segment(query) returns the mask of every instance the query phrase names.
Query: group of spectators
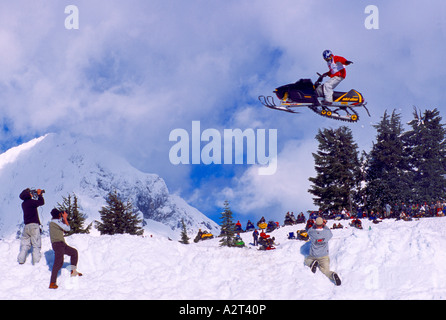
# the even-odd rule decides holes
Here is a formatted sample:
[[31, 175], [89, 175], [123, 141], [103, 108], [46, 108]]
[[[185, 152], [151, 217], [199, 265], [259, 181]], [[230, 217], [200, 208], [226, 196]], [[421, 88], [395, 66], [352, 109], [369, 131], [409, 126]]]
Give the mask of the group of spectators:
[[[421, 204], [407, 204], [403, 202], [391, 205], [387, 204], [380, 210], [368, 210], [364, 208], [359, 208], [354, 212], [350, 212], [345, 208], [340, 211], [321, 211], [308, 211], [308, 220], [302, 212], [295, 216], [293, 212], [286, 212], [283, 225], [292, 225], [301, 223], [313, 222], [319, 217], [325, 220], [345, 220], [349, 219], [357, 221], [364, 218], [371, 220], [379, 220], [389, 218], [406, 220], [410, 220], [414, 218], [446, 216], [446, 200], [442, 201], [438, 200], [430, 203], [425, 202]], [[235, 225], [235, 232], [244, 232], [253, 231], [258, 235], [257, 229], [264, 230], [270, 232], [279, 227], [279, 222], [270, 221], [266, 224], [266, 220], [263, 216], [257, 223], [257, 228], [249, 219], [244, 231], [239, 220]]]
[[407, 204], [403, 202], [394, 204], [387, 204], [380, 210], [368, 210], [364, 208], [359, 208], [354, 212], [350, 212], [346, 209], [339, 211], [313, 211], [309, 212], [309, 219], [315, 219], [320, 216], [327, 220], [330, 219], [338, 220], [345, 219], [349, 219], [354, 217], [359, 218], [367, 218], [371, 220], [391, 218], [396, 219], [407, 219], [427, 217], [431, 217], [446, 216], [446, 200], [432, 201], [431, 203], [425, 202], [421, 204], [415, 203]]

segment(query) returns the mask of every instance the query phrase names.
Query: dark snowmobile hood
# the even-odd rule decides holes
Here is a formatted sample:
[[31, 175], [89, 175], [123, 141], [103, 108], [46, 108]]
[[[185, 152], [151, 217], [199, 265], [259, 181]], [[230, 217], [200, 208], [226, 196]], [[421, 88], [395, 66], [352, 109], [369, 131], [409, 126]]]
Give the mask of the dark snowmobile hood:
[[23, 200], [23, 201], [31, 198], [30, 190], [28, 189], [26, 189], [22, 191], [19, 196], [20, 199]]

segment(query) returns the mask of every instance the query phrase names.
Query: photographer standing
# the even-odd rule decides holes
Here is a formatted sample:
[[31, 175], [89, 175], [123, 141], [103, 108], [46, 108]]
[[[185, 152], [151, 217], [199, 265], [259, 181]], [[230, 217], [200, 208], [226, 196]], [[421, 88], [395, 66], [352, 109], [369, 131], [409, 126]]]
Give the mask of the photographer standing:
[[[40, 227], [41, 223], [39, 219], [38, 211], [37, 207], [44, 205], [43, 190], [39, 189], [35, 191], [28, 188], [21, 192], [19, 197], [22, 201], [22, 207], [25, 227], [24, 227], [21, 239], [20, 252], [17, 259], [20, 265], [25, 263], [27, 254], [31, 247], [33, 248], [32, 255], [32, 263], [36, 264], [40, 261], [41, 255], [41, 240]], [[33, 199], [33, 192], [35, 192], [37, 196], [37, 200]]]
[[66, 244], [64, 237], [64, 232], [70, 232], [70, 226], [67, 219], [67, 213], [59, 211], [58, 209], [54, 208], [51, 212], [52, 219], [50, 223], [50, 237], [53, 249], [55, 253], [55, 258], [52, 270], [49, 289], [57, 289], [58, 287], [56, 283], [58, 271], [62, 268], [64, 260], [64, 255], [70, 256], [71, 270], [71, 276], [82, 276], [82, 273], [77, 271], [78, 253], [76, 249], [71, 247]]

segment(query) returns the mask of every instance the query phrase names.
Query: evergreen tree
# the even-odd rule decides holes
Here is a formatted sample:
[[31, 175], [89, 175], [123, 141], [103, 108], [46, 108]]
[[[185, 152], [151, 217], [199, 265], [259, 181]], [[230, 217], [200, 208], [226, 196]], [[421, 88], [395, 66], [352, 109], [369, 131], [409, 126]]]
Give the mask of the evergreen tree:
[[69, 223], [71, 231], [66, 234], [69, 235], [79, 233], [83, 234], [84, 233], [89, 233], [92, 223], [87, 226], [87, 228], [84, 228], [84, 224], [87, 216], [79, 211], [78, 200], [77, 196], [73, 192], [73, 197], [70, 193], [67, 197], [63, 197], [62, 204], [58, 203], [57, 209], [60, 211], [65, 211], [68, 215], [67, 219]]
[[308, 191], [316, 197], [312, 198], [322, 211], [331, 210], [339, 211], [343, 208], [352, 209], [356, 195], [359, 191], [360, 183], [360, 166], [358, 158], [357, 144], [353, 140], [352, 131], [347, 127], [343, 126], [337, 129], [328, 129], [320, 130], [316, 136], [319, 143], [319, 147], [317, 153], [313, 153], [315, 163], [316, 177], [310, 177], [309, 179], [313, 184]]
[[446, 143], [445, 136], [446, 134], [445, 125], [441, 123], [441, 118], [437, 109], [429, 110], [425, 110], [423, 114], [419, 113], [415, 109], [413, 114], [415, 118], [408, 123], [413, 129], [404, 134], [405, 145], [409, 163], [413, 191], [414, 201], [419, 202], [432, 202], [443, 198], [446, 191]]
[[106, 234], [110, 235], [127, 233], [133, 235], [142, 235], [144, 231], [140, 225], [143, 220], [138, 218], [137, 214], [133, 213], [133, 207], [131, 202], [123, 203], [116, 191], [109, 193], [106, 200], [107, 204], [99, 211], [102, 222], [97, 222], [97, 228], [102, 235]]
[[187, 234], [186, 226], [183, 218], [181, 221], [182, 225], [181, 240], [178, 242], [185, 244], [189, 244], [189, 241], [190, 239]]
[[376, 144], [374, 143], [372, 149], [368, 155], [367, 160], [367, 165], [365, 177], [366, 186], [366, 199], [367, 207], [372, 210], [382, 210], [386, 204], [393, 205], [402, 202], [408, 202], [411, 196], [410, 183], [408, 173], [408, 164], [404, 149], [404, 143], [402, 138], [403, 130], [401, 120], [401, 116], [394, 110], [390, 116], [385, 112], [380, 122], [373, 127], [377, 130]]
[[358, 207], [364, 207], [367, 205], [367, 201], [366, 186], [362, 183], [366, 181], [367, 169], [369, 161], [369, 158], [367, 153], [363, 150], [359, 159], [358, 178], [358, 182], [360, 182], [360, 185], [358, 187], [358, 191], [353, 197], [354, 203], [356, 203]]
[[226, 200], [224, 203], [224, 210], [221, 214], [220, 221], [221, 219], [221, 232], [222, 238], [220, 241], [220, 246], [226, 246], [230, 247], [233, 246], [234, 242], [234, 236], [235, 232], [234, 228], [234, 224], [232, 216], [232, 211], [231, 211], [229, 206], [229, 202]]

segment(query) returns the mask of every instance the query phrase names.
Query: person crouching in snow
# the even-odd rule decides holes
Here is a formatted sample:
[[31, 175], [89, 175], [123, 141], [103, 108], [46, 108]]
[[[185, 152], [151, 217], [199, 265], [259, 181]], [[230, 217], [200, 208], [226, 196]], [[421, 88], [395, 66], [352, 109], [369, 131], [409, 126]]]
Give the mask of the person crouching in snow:
[[77, 250], [67, 245], [64, 238], [64, 232], [69, 232], [70, 228], [69, 224], [67, 220], [67, 212], [61, 212], [56, 209], [51, 210], [52, 219], [49, 225], [50, 231], [50, 237], [53, 249], [55, 253], [55, 257], [51, 275], [50, 284], [49, 289], [57, 289], [58, 287], [56, 283], [58, 271], [62, 268], [65, 254], [71, 256], [71, 276], [82, 276], [82, 274], [77, 271], [78, 254]]
[[329, 247], [328, 241], [333, 237], [332, 233], [330, 229], [325, 225], [327, 223], [320, 217], [318, 217], [315, 222], [314, 226], [308, 230], [308, 234], [310, 239], [310, 254], [306, 257], [304, 262], [306, 266], [310, 267], [312, 272], [315, 273], [318, 267], [323, 274], [327, 276], [331, 280], [333, 280], [336, 285], [340, 285], [341, 281], [338, 275], [334, 272], [330, 270]]

